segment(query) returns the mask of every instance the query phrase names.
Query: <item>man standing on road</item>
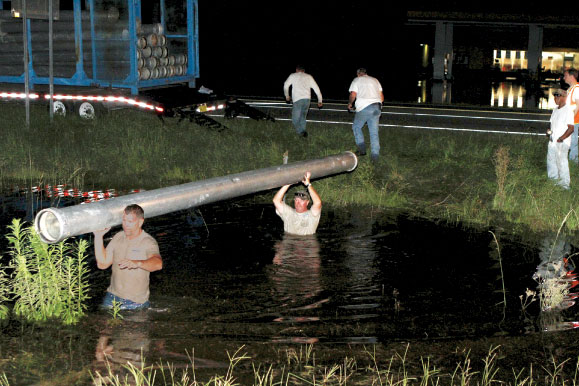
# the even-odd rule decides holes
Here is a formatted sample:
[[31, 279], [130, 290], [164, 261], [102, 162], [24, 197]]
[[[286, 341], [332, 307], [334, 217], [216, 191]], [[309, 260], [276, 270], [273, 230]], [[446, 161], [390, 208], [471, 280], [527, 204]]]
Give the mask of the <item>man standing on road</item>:
[[365, 68], [359, 68], [357, 71], [357, 76], [352, 82], [349, 89], [350, 95], [349, 94], [348, 108], [350, 112], [355, 101], [355, 115], [352, 127], [356, 144], [358, 148], [357, 155], [366, 155], [366, 145], [362, 128], [367, 123], [369, 131], [371, 144], [371, 159], [374, 163], [378, 160], [380, 148], [379, 135], [379, 120], [381, 113], [381, 106], [384, 99], [381, 83], [374, 77], [368, 76]]
[[[311, 172], [306, 172], [302, 182], [308, 191], [296, 191], [294, 199], [294, 205], [295, 209], [288, 205], [284, 201], [284, 196], [291, 185], [284, 185], [276, 194], [272, 200], [276, 209], [276, 213], [281, 217], [284, 223], [284, 232], [297, 235], [310, 235], [315, 233], [320, 220], [322, 204], [321, 198], [313, 187], [310, 181], [311, 176]], [[308, 207], [310, 200], [310, 196], [313, 202], [311, 207], [308, 211]]]
[[547, 161], [547, 169], [548, 177], [556, 181], [556, 183], [565, 189], [569, 189], [570, 183], [570, 178], [568, 160], [569, 147], [571, 143], [571, 136], [574, 131], [574, 118], [572, 108], [566, 103], [567, 97], [566, 91], [562, 90], [556, 90], [553, 94], [557, 106], [553, 111], [550, 120], [550, 125]]
[[579, 164], [578, 132], [579, 126], [579, 111], [578, 107], [579, 101], [579, 93], [577, 79], [578, 81], [579, 74], [577, 70], [573, 68], [570, 68], [564, 71], [564, 81], [570, 86], [567, 90], [567, 95], [566, 104], [571, 107], [574, 113], [574, 131], [571, 137], [571, 141], [569, 155], [569, 159]]
[[[310, 107], [311, 89], [313, 89], [317, 96], [318, 106], [321, 109], [323, 105], [321, 92], [317, 84], [312, 76], [306, 73], [304, 67], [300, 65], [297, 65], [295, 73], [290, 74], [284, 84], [284, 94], [287, 102], [293, 101], [292, 114], [292, 123], [297, 133], [302, 137], [307, 137], [306, 124], [306, 117]], [[290, 86], [292, 86], [291, 99], [289, 95], [289, 90]]]
[[124, 209], [122, 224], [123, 231], [116, 233], [105, 249], [103, 237], [111, 228], [94, 232], [94, 241], [95, 255], [99, 269], [106, 269], [112, 266], [111, 281], [102, 305], [107, 308], [113, 308], [113, 302], [119, 302], [122, 309], [139, 309], [149, 307], [149, 278], [150, 272], [161, 270], [163, 264], [157, 243], [154, 238], [143, 230], [144, 216], [143, 210], [139, 205], [131, 204]]

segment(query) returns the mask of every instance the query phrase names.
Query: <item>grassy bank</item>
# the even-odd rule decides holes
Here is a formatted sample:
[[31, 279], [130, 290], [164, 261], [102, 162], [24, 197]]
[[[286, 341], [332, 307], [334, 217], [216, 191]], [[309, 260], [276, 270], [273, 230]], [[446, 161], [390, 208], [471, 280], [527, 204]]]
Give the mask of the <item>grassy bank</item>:
[[196, 374], [194, 355], [191, 355], [191, 366], [184, 370], [179, 370], [167, 363], [147, 366], [143, 363], [127, 364], [117, 371], [109, 366], [105, 372], [96, 372], [93, 376], [95, 384], [128, 385], [152, 385], [156, 384], [189, 386], [206, 385], [220, 385], [224, 386], [243, 385], [269, 386], [278, 385], [369, 385], [384, 386], [407, 385], [454, 385], [458, 386], [503, 384], [522, 386], [539, 384], [552, 385], [577, 385], [579, 381], [579, 361], [574, 358], [559, 363], [556, 358], [552, 357], [552, 363], [534, 368], [532, 364], [525, 368], [513, 367], [509, 369], [501, 367], [501, 360], [504, 355], [500, 346], [490, 347], [483, 357], [475, 358], [468, 349], [457, 347], [451, 355], [455, 361], [454, 365], [441, 366], [432, 357], [411, 358], [410, 344], [398, 351], [391, 352], [389, 357], [380, 357], [386, 352], [378, 352], [375, 347], [366, 348], [353, 356], [326, 358], [320, 357], [311, 344], [305, 346], [280, 350], [275, 355], [276, 359], [261, 363], [254, 361], [244, 347], [239, 348], [235, 353], [229, 353], [229, 368], [208, 378]]
[[48, 385], [138, 385], [216, 386], [251, 385], [259, 386], [290, 385], [358, 385], [362, 386], [429, 385], [480, 386], [498, 384], [516, 386], [549, 385], [579, 385], [579, 361], [576, 354], [561, 355], [565, 343], [558, 339], [547, 338], [546, 347], [551, 348], [544, 351], [536, 343], [544, 338], [536, 336], [522, 338], [491, 338], [475, 343], [471, 341], [433, 342], [417, 342], [410, 344], [403, 342], [364, 346], [356, 345], [339, 345], [332, 347], [316, 344], [231, 346], [223, 352], [215, 353], [212, 359], [204, 359], [194, 347], [183, 354], [184, 359], [178, 362], [165, 359], [152, 360], [137, 353], [126, 357], [113, 353], [97, 360], [86, 357], [75, 357], [73, 353], [63, 353], [55, 359], [45, 354], [32, 355], [22, 352], [4, 359], [0, 367], [0, 386], [23, 384]]
[[[112, 112], [105, 118], [90, 122], [74, 118], [57, 118], [51, 126], [45, 111], [33, 111], [31, 129], [25, 129], [23, 106], [0, 105], [0, 111], [11, 119], [3, 123], [3, 140], [0, 144], [0, 188], [7, 189], [13, 185], [64, 184], [81, 189], [119, 189], [142, 188], [149, 189], [271, 166], [282, 162], [282, 155], [287, 149], [290, 162], [324, 156], [355, 149], [350, 125], [308, 124], [309, 139], [296, 137], [290, 122], [258, 122], [246, 119], [225, 120], [228, 129], [220, 132], [175, 119], [163, 122], [153, 115], [129, 110]], [[579, 167], [571, 165], [571, 188], [568, 192], [557, 187], [546, 178], [546, 137], [431, 131], [417, 129], [383, 128], [381, 132], [382, 156], [377, 165], [372, 165], [367, 157], [361, 158], [357, 171], [314, 182], [326, 205], [363, 205], [375, 208], [400, 208], [419, 216], [482, 225], [506, 223], [535, 231], [556, 231], [570, 210], [566, 225], [571, 231], [579, 228], [579, 218], [574, 212], [578, 202]], [[253, 197], [259, 200], [270, 200], [272, 192], [266, 192]]]
[[[145, 358], [126, 360], [121, 363], [108, 358], [79, 370], [62, 373], [60, 368], [44, 372], [37, 370], [31, 380], [40, 385], [71, 384], [115, 385], [119, 386], [134, 385], [223, 386], [246, 385], [264, 386], [285, 385], [365, 385], [388, 386], [407, 385], [489, 386], [495, 384], [518, 386], [547, 385], [579, 385], [579, 362], [576, 356], [563, 357], [553, 354], [537, 353], [539, 357], [529, 363], [514, 359], [519, 351], [489, 342], [490, 346], [463, 346], [461, 341], [456, 344], [443, 353], [404, 343], [392, 344], [386, 348], [374, 346], [325, 349], [315, 345], [296, 345], [289, 347], [267, 346], [260, 355], [267, 355], [269, 359], [259, 359], [251, 348], [244, 346], [226, 351], [222, 361], [216, 362], [198, 358], [195, 349], [186, 351], [190, 362], [176, 363], [160, 360], [153, 363]], [[0, 385], [10, 385], [10, 376], [3, 374], [0, 378]], [[24, 365], [25, 357], [20, 364], [17, 358], [12, 358], [14, 365]]]

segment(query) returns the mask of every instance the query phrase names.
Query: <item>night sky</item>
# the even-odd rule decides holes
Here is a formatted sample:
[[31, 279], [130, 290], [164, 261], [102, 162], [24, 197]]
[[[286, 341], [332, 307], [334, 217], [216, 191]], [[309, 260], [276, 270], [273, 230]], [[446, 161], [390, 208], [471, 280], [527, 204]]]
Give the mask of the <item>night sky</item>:
[[[358, 67], [366, 67], [371, 75], [382, 77], [392, 70], [392, 58], [404, 51], [403, 42], [396, 32], [404, 22], [405, 11], [392, 9], [383, 2], [358, 1], [349, 3], [293, 1], [282, 7], [275, 1], [230, 2], [227, 7], [219, 6], [212, 1], [200, 1], [199, 19], [201, 84], [229, 94], [246, 95], [283, 96], [282, 87], [285, 80], [298, 63], [304, 65], [307, 72], [313, 75], [320, 86], [325, 98], [347, 98], [347, 89]], [[370, 2], [381, 4], [369, 6]]]
[[363, 0], [346, 2], [320, 1], [217, 1], [199, 0], [200, 65], [200, 84], [226, 94], [278, 97], [282, 97], [283, 82], [299, 62], [306, 67], [306, 71], [314, 76], [326, 99], [347, 99], [348, 87], [358, 67], [366, 67], [370, 75], [377, 77], [384, 87], [404, 90], [415, 86], [415, 75], [419, 62], [419, 43], [434, 39], [433, 32], [421, 37], [404, 26], [407, 10], [457, 11], [526, 14], [565, 13], [563, 7], [546, 7], [524, 2], [512, 2], [495, 7], [489, 2], [469, 4], [456, 1], [437, 2], [417, 1], [406, 2], [374, 1]]

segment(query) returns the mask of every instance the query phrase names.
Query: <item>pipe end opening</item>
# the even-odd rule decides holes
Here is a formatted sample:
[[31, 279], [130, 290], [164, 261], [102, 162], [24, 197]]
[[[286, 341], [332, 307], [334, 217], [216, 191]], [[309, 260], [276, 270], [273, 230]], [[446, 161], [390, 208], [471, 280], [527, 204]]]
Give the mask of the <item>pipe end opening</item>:
[[346, 151], [345, 154], [348, 155], [352, 156], [354, 159], [354, 165], [349, 169], [346, 171], [350, 172], [356, 169], [358, 165], [358, 158], [355, 153], [350, 151]]
[[40, 237], [43, 242], [50, 243], [56, 243], [62, 239], [63, 229], [62, 224], [57, 214], [49, 209], [44, 209], [37, 214], [34, 225], [36, 231]]

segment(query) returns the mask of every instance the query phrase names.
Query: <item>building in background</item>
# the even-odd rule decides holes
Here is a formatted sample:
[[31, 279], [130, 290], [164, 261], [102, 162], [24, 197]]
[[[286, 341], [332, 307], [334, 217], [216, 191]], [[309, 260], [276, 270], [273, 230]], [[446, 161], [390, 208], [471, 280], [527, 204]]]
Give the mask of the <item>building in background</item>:
[[482, 100], [491, 100], [491, 105], [515, 107], [531, 106], [538, 107], [547, 107], [548, 101], [540, 101], [545, 86], [559, 84], [564, 69], [572, 67], [579, 68], [579, 25], [571, 16], [537, 14], [529, 15], [473, 12], [409, 11], [407, 15], [407, 30], [420, 51], [418, 70], [426, 80], [432, 80], [432, 98], [434, 102], [445, 103], [450, 101], [450, 95], [462, 92], [468, 93], [468, 86], [457, 89], [456, 84], [467, 81], [471, 87], [480, 82], [510, 82], [509, 86], [487, 88], [491, 95], [481, 95]]

